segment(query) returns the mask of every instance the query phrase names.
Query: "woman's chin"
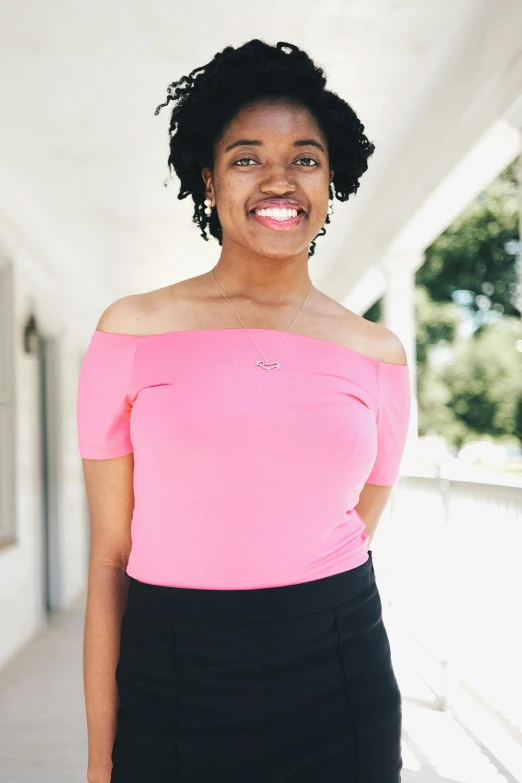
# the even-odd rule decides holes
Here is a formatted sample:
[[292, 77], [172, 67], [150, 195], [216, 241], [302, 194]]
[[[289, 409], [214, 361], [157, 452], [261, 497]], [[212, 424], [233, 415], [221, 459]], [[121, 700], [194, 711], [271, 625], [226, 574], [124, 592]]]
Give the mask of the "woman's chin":
[[307, 249], [313, 240], [314, 236], [306, 237], [300, 232], [299, 234], [288, 231], [277, 231], [263, 230], [261, 237], [255, 226], [253, 231], [250, 229], [245, 237], [245, 241], [241, 243], [247, 246], [254, 252], [262, 256], [281, 258], [295, 256]]

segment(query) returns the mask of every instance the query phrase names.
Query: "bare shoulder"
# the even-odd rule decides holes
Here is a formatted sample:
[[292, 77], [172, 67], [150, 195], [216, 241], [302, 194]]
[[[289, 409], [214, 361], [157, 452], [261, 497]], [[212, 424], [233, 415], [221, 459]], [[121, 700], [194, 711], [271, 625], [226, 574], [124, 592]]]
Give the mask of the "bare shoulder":
[[382, 324], [371, 321], [341, 305], [341, 304], [330, 299], [329, 306], [329, 317], [342, 325], [341, 335], [337, 326], [337, 333], [341, 338], [342, 342], [349, 347], [366, 354], [384, 363], [407, 365], [407, 357], [405, 349], [400, 339], [392, 330]]
[[393, 331], [381, 324], [372, 324], [375, 326], [376, 340], [375, 344], [377, 353], [377, 357], [382, 362], [391, 364], [408, 365], [406, 352], [402, 342], [399, 338]]
[[108, 306], [100, 318], [97, 328], [102, 331], [132, 335], [141, 336], [185, 328], [187, 311], [196, 299], [204, 274], [196, 277], [186, 279], [166, 286], [141, 293], [125, 296], [115, 301]]
[[97, 325], [97, 330], [113, 333], [135, 335], [147, 334], [147, 330], [150, 292], [143, 294], [135, 294], [125, 296], [111, 303], [104, 311], [101, 316]]
[[390, 329], [382, 324], [371, 321], [354, 313], [350, 315], [356, 319], [355, 323], [357, 324], [363, 345], [363, 351], [381, 362], [389, 364], [407, 365], [407, 356], [403, 344], [397, 335]]

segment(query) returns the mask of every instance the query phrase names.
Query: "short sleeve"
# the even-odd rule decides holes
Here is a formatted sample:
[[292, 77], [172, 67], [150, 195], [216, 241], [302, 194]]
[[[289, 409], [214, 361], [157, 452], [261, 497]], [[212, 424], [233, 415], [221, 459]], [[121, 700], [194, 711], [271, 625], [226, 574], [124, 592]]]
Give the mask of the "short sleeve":
[[105, 459], [123, 456], [134, 451], [130, 436], [130, 416], [132, 408], [132, 397], [130, 393], [130, 387], [137, 344], [137, 340], [130, 335], [109, 333], [96, 330], [93, 334], [83, 359], [80, 371], [77, 392], [77, 433], [79, 450], [82, 458], [97, 459]]
[[377, 453], [375, 461], [370, 473], [366, 479], [366, 483], [385, 486], [393, 486], [398, 478], [401, 460], [404, 452], [410, 419], [411, 407], [411, 390], [409, 370], [409, 366], [380, 362], [378, 372], [379, 406], [377, 414]]

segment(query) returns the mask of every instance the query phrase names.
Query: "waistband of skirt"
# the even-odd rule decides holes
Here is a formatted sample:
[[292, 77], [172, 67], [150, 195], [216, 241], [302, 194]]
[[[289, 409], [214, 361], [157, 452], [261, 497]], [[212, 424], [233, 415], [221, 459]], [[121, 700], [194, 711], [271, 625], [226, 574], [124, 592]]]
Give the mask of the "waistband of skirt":
[[327, 609], [349, 600], [370, 587], [375, 581], [372, 552], [368, 549], [368, 559], [358, 566], [343, 572], [308, 582], [264, 588], [231, 590], [216, 590], [166, 586], [144, 583], [130, 576], [127, 604], [127, 611], [139, 611], [167, 616], [172, 618], [194, 620], [244, 621], [297, 616]]

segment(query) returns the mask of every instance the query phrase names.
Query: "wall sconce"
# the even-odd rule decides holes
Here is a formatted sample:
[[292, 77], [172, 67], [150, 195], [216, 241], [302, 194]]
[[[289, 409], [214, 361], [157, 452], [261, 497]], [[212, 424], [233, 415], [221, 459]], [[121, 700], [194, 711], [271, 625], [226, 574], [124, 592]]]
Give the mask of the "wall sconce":
[[40, 348], [40, 336], [36, 319], [32, 313], [27, 320], [24, 329], [24, 350], [26, 354], [38, 355]]

